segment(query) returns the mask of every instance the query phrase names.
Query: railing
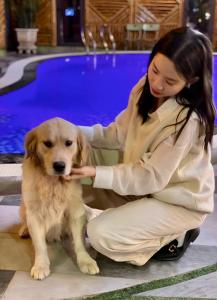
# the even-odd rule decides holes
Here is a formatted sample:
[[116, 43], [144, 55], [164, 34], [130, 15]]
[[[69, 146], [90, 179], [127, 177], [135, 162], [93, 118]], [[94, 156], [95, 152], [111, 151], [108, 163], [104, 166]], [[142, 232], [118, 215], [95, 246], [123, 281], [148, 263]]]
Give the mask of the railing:
[[116, 44], [114, 36], [111, 31], [111, 29], [108, 29], [109, 39], [111, 43], [112, 47], [112, 49], [115, 53], [116, 49]]
[[85, 35], [85, 33], [83, 29], [81, 29], [81, 38], [84, 45], [86, 49], [86, 52], [89, 53], [90, 51], [90, 43], [91, 45], [94, 53], [95, 51], [96, 53], [97, 45], [97, 44], [94, 38], [93, 39], [93, 35], [92, 32], [88, 29], [86, 29], [86, 34], [88, 35]]
[[116, 49], [116, 44], [114, 36], [112, 33], [110, 27], [109, 29], [106, 25], [102, 25], [95, 33], [95, 35], [98, 35], [98, 39], [99, 44], [97, 45], [96, 39], [94, 37], [92, 31], [88, 28], [86, 28], [86, 33], [83, 28], [82, 30], [81, 28], [81, 39], [85, 47], [87, 53], [89, 53], [91, 48], [93, 49], [93, 52], [96, 52], [98, 46], [101, 44], [106, 52], [109, 52], [111, 49], [114, 53]]
[[101, 26], [99, 30], [99, 34], [102, 44], [105, 49], [106, 52], [108, 52], [109, 48], [108, 49], [108, 44], [105, 38], [105, 27], [103, 26]]
[[111, 29], [106, 25], [104, 25], [100, 27], [99, 32], [101, 40], [106, 52], [110, 51], [109, 50], [109, 45], [111, 45], [111, 50], [113, 50], [113, 53], [116, 49], [116, 44], [114, 36], [112, 33]]

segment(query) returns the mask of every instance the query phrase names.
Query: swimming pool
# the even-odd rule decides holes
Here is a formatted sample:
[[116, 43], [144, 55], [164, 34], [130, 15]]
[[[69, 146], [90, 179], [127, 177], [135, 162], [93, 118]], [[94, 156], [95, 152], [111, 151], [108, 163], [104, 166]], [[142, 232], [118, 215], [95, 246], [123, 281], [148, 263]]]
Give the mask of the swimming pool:
[[[110, 54], [70, 56], [46, 60], [38, 64], [36, 72], [36, 80], [25, 86], [1, 96], [0, 115], [0, 153], [23, 153], [23, 139], [27, 131], [48, 119], [57, 116], [64, 118], [78, 125], [92, 125], [98, 123], [108, 125], [120, 111], [126, 107], [130, 90], [137, 81], [146, 71], [149, 54], [136, 53], [138, 54]], [[213, 80], [214, 94], [215, 101], [217, 101], [217, 60], [215, 55], [214, 60], [214, 73]]]

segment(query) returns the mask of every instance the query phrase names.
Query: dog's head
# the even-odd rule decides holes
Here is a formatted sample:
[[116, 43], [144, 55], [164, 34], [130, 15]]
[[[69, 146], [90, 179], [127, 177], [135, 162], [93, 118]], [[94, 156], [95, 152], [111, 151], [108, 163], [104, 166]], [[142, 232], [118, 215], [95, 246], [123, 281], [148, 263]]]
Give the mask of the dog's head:
[[60, 118], [53, 118], [43, 123], [26, 134], [25, 141], [25, 149], [26, 153], [25, 158], [30, 159], [37, 165], [42, 168], [43, 168], [47, 175], [55, 176], [64, 175], [69, 175], [73, 166], [81, 166], [87, 164], [89, 152], [89, 145], [79, 128], [73, 124]]

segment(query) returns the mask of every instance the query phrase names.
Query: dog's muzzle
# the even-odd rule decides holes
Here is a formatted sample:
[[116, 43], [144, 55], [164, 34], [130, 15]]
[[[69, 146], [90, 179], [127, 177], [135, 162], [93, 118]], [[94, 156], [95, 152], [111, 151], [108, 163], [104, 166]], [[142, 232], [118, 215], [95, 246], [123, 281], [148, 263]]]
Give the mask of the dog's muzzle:
[[56, 173], [61, 174], [64, 172], [65, 168], [66, 167], [65, 162], [61, 161], [57, 161], [53, 163], [53, 169], [54, 169]]

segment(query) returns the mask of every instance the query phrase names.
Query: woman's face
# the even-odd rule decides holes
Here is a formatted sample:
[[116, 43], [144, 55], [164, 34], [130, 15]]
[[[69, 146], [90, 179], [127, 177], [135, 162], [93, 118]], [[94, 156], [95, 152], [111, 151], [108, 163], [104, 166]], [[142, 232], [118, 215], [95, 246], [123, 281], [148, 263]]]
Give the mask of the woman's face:
[[160, 53], [157, 53], [152, 60], [152, 61], [148, 69], [148, 76], [150, 87], [150, 91], [153, 96], [157, 98], [165, 98], [169, 97], [174, 96], [180, 92], [184, 87], [187, 83], [185, 79], [176, 71], [174, 63], [164, 55]]

